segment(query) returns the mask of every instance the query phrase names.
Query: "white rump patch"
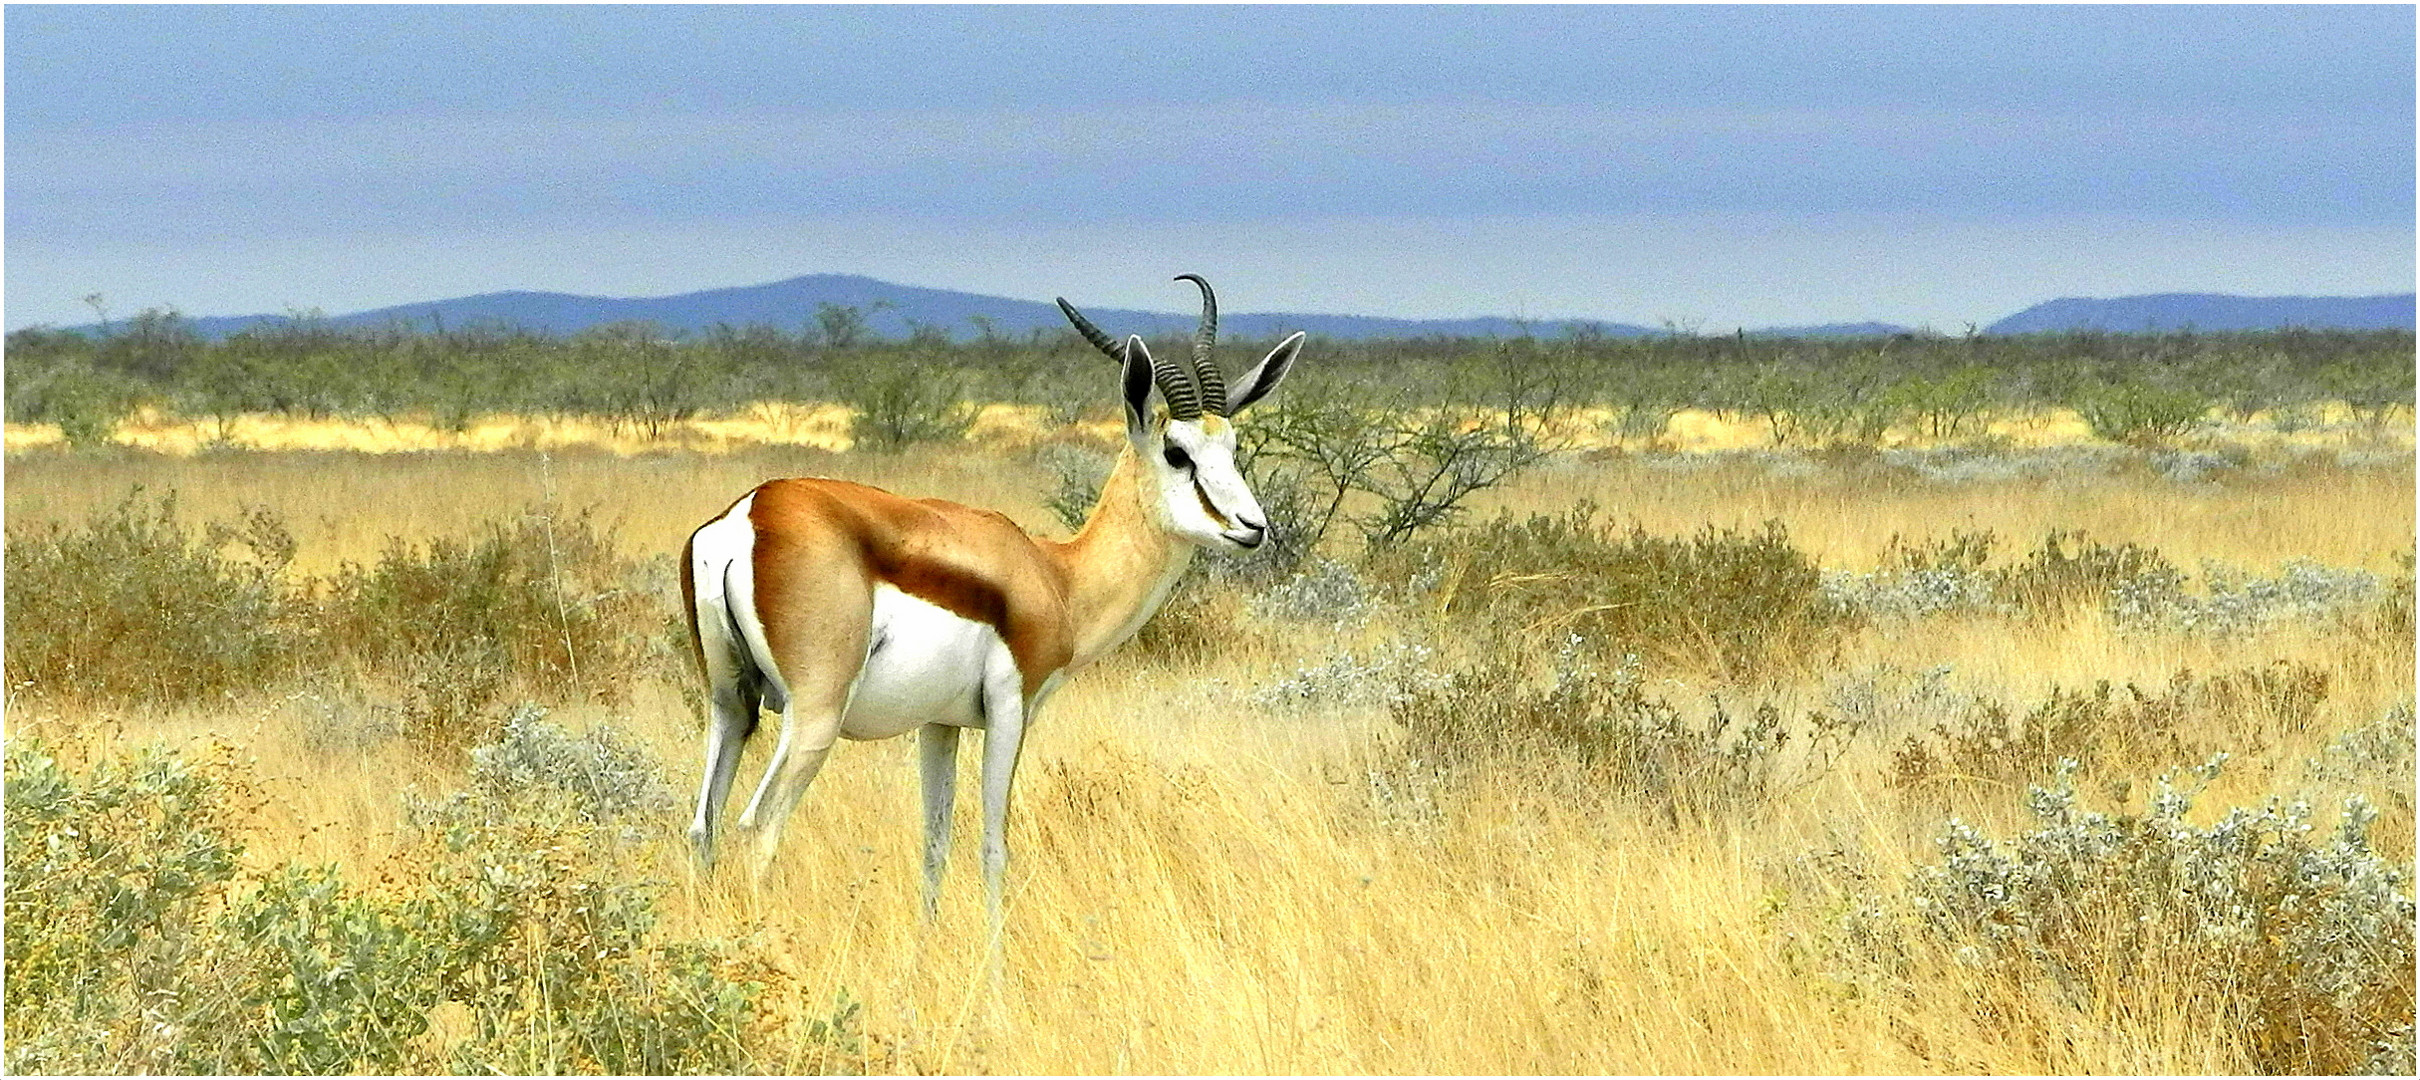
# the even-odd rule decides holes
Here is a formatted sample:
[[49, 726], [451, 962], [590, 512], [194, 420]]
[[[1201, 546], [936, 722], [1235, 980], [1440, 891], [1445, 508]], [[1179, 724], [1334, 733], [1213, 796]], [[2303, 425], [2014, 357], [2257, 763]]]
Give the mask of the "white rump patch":
[[697, 626], [710, 684], [720, 686], [743, 676], [750, 667], [763, 675], [766, 706], [778, 711], [786, 706], [789, 690], [771, 661], [762, 623], [756, 612], [752, 556], [756, 534], [748, 516], [754, 497], [753, 492], [734, 505], [728, 513], [698, 529], [692, 538], [691, 580], [695, 591]]

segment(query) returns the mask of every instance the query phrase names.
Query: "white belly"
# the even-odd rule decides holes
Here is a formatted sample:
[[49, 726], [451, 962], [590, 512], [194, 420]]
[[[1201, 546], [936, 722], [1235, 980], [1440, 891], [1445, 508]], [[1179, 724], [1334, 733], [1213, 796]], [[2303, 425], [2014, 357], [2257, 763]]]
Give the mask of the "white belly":
[[984, 694], [988, 682], [1015, 693], [1021, 682], [1005, 643], [991, 626], [960, 616], [887, 585], [876, 586], [869, 651], [843, 719], [842, 736], [860, 740], [888, 738], [929, 723], [979, 728], [984, 726]]

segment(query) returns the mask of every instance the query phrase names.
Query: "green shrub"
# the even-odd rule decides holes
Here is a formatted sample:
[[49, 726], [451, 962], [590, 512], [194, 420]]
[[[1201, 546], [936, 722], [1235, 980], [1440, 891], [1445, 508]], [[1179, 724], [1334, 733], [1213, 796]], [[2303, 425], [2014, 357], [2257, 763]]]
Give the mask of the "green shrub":
[[[287, 321], [203, 341], [171, 313], [147, 313], [100, 335], [32, 328], [7, 335], [9, 416], [37, 419], [50, 373], [83, 369], [123, 386], [123, 398], [185, 403], [199, 408], [363, 415], [426, 413], [457, 424], [483, 411], [602, 415], [653, 427], [697, 410], [731, 407], [749, 400], [823, 398], [876, 368], [963, 381], [962, 389], [1046, 404], [1063, 422], [1084, 411], [1115, 407], [1093, 355], [1067, 333], [1039, 330], [1014, 338], [994, 326], [970, 340], [949, 341], [933, 327], [910, 328], [907, 341], [880, 340], [874, 306], [817, 313], [809, 326], [719, 326], [684, 335], [636, 325], [553, 336], [488, 326], [337, 328], [304, 312]], [[2413, 382], [2411, 331], [2286, 331], [2236, 334], [2110, 334], [1802, 339], [1674, 334], [1621, 338], [1577, 327], [1548, 337], [1324, 341], [1317, 368], [1345, 387], [1389, 387], [1409, 406], [1494, 407], [1564, 377], [1622, 416], [1630, 434], [1654, 434], [1674, 410], [1695, 407], [1756, 412], [1813, 441], [1849, 431], [1867, 437], [1911, 419], [1939, 436], [1971, 433], [1983, 407], [2092, 404], [2118, 438], [2144, 427], [2125, 386], [2187, 387], [2206, 400], [2171, 407], [2344, 399], [2372, 424], [2409, 413]]]
[[1979, 419], [1994, 398], [1996, 376], [1987, 366], [1965, 366], [1934, 373], [1913, 374], [1899, 379], [1878, 395], [1873, 411], [1863, 424], [1868, 437], [1877, 437], [1900, 416], [1914, 416], [1921, 430], [1935, 438], [1948, 438], [1980, 426]]
[[1049, 442], [1040, 447], [1035, 454], [1036, 461], [1052, 473], [1054, 484], [1043, 500], [1070, 533], [1080, 528], [1099, 498], [1100, 491], [1114, 465], [1114, 458], [1098, 451], [1065, 442]]
[[429, 1029], [427, 1012], [444, 997], [430, 969], [439, 948], [403, 906], [354, 893], [333, 866], [303, 867], [285, 863], [233, 891], [215, 928], [210, 968], [198, 972], [182, 1037], [172, 1044], [181, 1066], [192, 1071], [299, 1074], [400, 1071], [420, 1063], [413, 1041]]
[[2208, 397], [2200, 392], [2166, 388], [2129, 380], [2086, 393], [2075, 405], [2096, 436], [2113, 441], [2130, 442], [2151, 442], [2184, 434], [2200, 422], [2211, 405]]
[[206, 898], [235, 877], [242, 848], [230, 828], [244, 789], [156, 749], [100, 761], [81, 775], [63, 766], [40, 744], [17, 738], [6, 747], [5, 978], [7, 1065], [11, 1072], [124, 1072], [172, 1068], [154, 1045], [150, 1008], [164, 998], [173, 1006], [202, 929]]
[[66, 443], [78, 450], [106, 445], [113, 440], [117, 426], [133, 408], [141, 391], [125, 377], [80, 366], [55, 373], [42, 384], [34, 411], [38, 418], [59, 424]]
[[741, 1039], [754, 994], [750, 985], [724, 977], [724, 968], [753, 969], [702, 944], [654, 942], [656, 884], [625, 879], [613, 848], [589, 829], [542, 819], [452, 829], [439, 843], [420, 895], [405, 908], [434, 954], [423, 962], [445, 998], [469, 1006], [474, 1030], [446, 1059], [446, 1070], [461, 1074], [595, 1072], [626, 1075], [733, 1071], [745, 1058]]
[[916, 443], [961, 440], [973, 424], [978, 407], [967, 399], [963, 383], [955, 371], [911, 361], [880, 364], [859, 364], [837, 379], [841, 398], [853, 411], [851, 437], [857, 445], [880, 450], [897, 450]]
[[57, 525], [9, 531], [5, 549], [5, 652], [9, 684], [36, 695], [80, 702], [159, 703], [188, 701], [258, 686], [285, 675], [294, 660], [297, 606], [281, 575], [295, 548], [281, 520], [267, 510], [251, 510], [239, 526], [210, 525], [197, 536], [178, 520], [174, 493], [150, 499], [140, 489], [73, 529]]

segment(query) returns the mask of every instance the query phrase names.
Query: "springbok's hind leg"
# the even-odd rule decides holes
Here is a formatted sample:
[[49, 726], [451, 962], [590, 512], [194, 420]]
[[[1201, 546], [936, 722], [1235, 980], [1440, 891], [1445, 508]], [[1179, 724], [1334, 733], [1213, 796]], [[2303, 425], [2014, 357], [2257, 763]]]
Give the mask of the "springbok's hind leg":
[[754, 876], [760, 886], [769, 877], [785, 823], [823, 765], [839, 735], [848, 697], [844, 693], [839, 701], [813, 705], [794, 697], [784, 713], [781, 735], [762, 780], [739, 824], [754, 836]]
[[760, 700], [755, 688], [735, 679], [713, 688], [708, 711], [704, 770], [695, 817], [687, 833], [700, 866], [711, 871], [716, 858], [717, 820], [725, 809], [744, 746], [757, 725]]
[[919, 737], [925, 825], [924, 869], [925, 873], [924, 905], [927, 921], [937, 918], [940, 893], [949, 853], [954, 804], [959, 727], [931, 723], [922, 729]]
[[769, 619], [765, 630], [772, 661], [767, 675], [776, 682], [769, 690], [784, 696], [781, 733], [762, 780], [739, 824], [754, 837], [756, 882], [763, 885], [771, 870], [785, 825], [836, 743], [863, 671], [871, 629], [871, 593], [858, 583], [828, 582], [820, 590], [791, 585], [783, 594], [793, 606], [788, 619]]

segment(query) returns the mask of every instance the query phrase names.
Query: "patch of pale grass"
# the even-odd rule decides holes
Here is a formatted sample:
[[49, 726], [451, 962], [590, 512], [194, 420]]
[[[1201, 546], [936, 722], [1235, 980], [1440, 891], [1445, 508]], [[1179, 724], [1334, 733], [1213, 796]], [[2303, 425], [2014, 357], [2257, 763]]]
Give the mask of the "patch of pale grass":
[[1559, 513], [1578, 499], [1594, 500], [1617, 525], [1636, 521], [1653, 534], [1688, 534], [1703, 526], [1749, 528], [1777, 519], [1788, 528], [1792, 542], [1828, 568], [1872, 568], [1894, 534], [1911, 539], [1947, 538], [1952, 530], [1992, 531], [1999, 537], [1996, 559], [2018, 559], [2053, 530], [2079, 530], [2107, 545], [2131, 542], [2155, 547], [2190, 574], [2206, 559], [2267, 571], [2293, 557], [2384, 572], [2395, 568], [2394, 554], [2413, 550], [2414, 476], [2409, 456], [2393, 467], [2349, 468], [2315, 462], [2269, 474], [2231, 476], [2225, 485], [2181, 486], [2138, 468], [2049, 478], [1934, 482], [1813, 465], [1780, 469], [1752, 459], [1724, 460], [1690, 468], [1670, 468], [1636, 456], [1560, 462], [1474, 500], [1474, 513]]
[[[838, 452], [853, 449], [850, 408], [832, 402], [755, 402], [733, 412], [646, 423], [593, 416], [531, 416], [491, 413], [477, 415], [458, 425], [442, 424], [424, 413], [385, 417], [307, 417], [251, 413], [222, 417], [182, 417], [149, 406], [119, 422], [111, 441], [127, 448], [181, 457], [226, 450], [404, 453], [436, 451], [582, 450], [627, 456], [672, 451], [715, 454], [765, 447], [796, 447]], [[1019, 446], [1053, 433], [1043, 406], [991, 403], [980, 406], [968, 433], [969, 440], [986, 447]], [[9, 423], [4, 432], [9, 453], [63, 445], [58, 424]], [[1094, 437], [1115, 438], [1116, 423], [1076, 424], [1077, 430]]]
[[296, 570], [323, 574], [341, 561], [374, 562], [391, 537], [470, 539], [488, 523], [552, 503], [566, 513], [594, 507], [600, 524], [614, 526], [625, 549], [636, 555], [677, 554], [688, 533], [766, 479], [820, 474], [867, 483], [915, 497], [941, 496], [1002, 510], [1029, 528], [1047, 534], [1059, 532], [1055, 517], [1039, 501], [1047, 480], [1023, 463], [986, 454], [917, 448], [900, 454], [837, 454], [807, 449], [758, 448], [731, 454], [660, 453], [624, 458], [594, 451], [376, 454], [343, 452], [221, 452], [190, 457], [144, 454], [11, 456], [7, 464], [6, 509], [11, 528], [48, 521], [77, 522], [120, 501], [134, 485], [178, 494], [180, 515], [187, 523], [235, 520], [247, 506], [265, 506], [281, 514], [299, 542]]

